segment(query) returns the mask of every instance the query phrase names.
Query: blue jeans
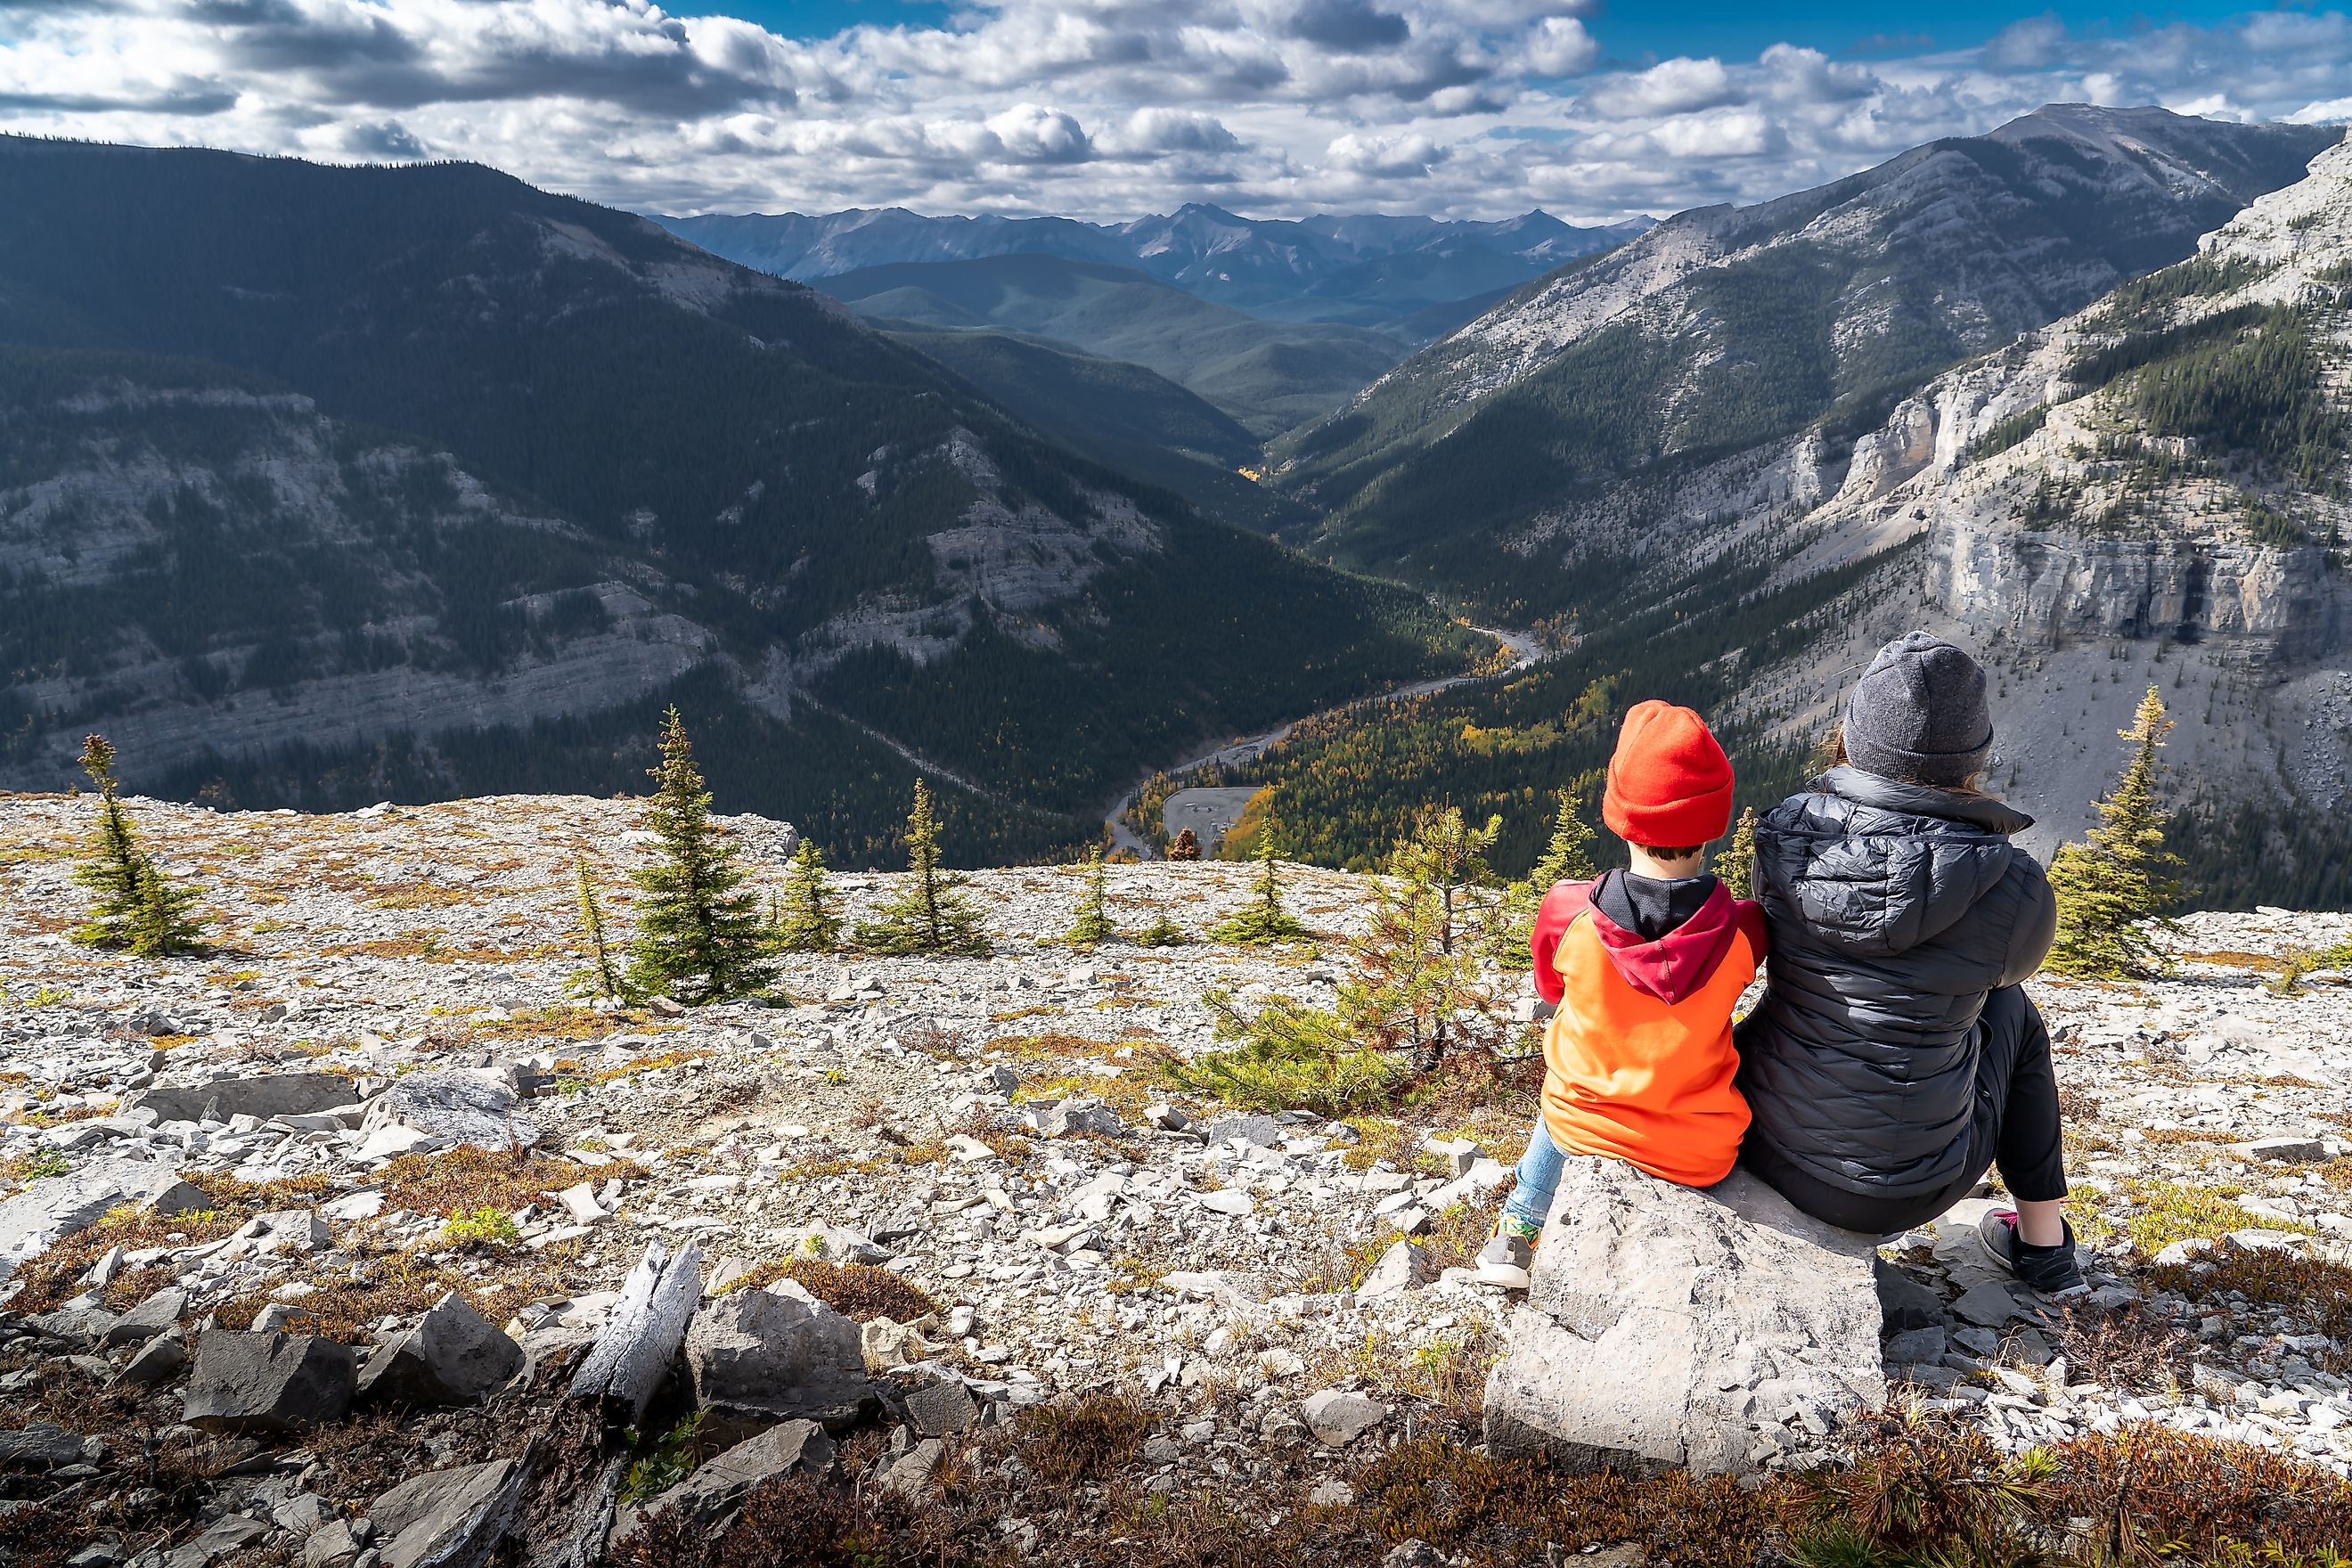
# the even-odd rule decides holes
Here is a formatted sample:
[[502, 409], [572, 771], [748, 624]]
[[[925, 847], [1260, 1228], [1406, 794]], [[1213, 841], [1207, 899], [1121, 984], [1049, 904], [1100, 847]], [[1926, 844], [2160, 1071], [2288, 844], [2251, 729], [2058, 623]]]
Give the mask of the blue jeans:
[[1505, 1206], [1505, 1214], [1538, 1231], [1545, 1225], [1567, 1155], [1549, 1137], [1543, 1118], [1538, 1113], [1527, 1149], [1517, 1167], [1517, 1184]]

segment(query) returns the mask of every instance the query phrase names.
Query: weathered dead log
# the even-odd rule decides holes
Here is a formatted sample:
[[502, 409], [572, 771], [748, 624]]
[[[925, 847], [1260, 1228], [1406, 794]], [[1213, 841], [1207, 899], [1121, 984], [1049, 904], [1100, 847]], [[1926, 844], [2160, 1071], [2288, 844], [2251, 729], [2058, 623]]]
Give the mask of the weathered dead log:
[[573, 1374], [564, 1402], [534, 1449], [538, 1458], [509, 1534], [509, 1561], [527, 1568], [593, 1568], [603, 1563], [628, 1457], [618, 1432], [639, 1422], [671, 1372], [701, 1294], [699, 1247], [688, 1242], [674, 1258], [655, 1242], [632, 1271], [604, 1328]]
[[575, 1373], [567, 1396], [572, 1401], [595, 1401], [611, 1425], [635, 1425], [669, 1374], [701, 1296], [699, 1247], [689, 1241], [673, 1258], [659, 1243], [651, 1243], [625, 1281], [606, 1324]]

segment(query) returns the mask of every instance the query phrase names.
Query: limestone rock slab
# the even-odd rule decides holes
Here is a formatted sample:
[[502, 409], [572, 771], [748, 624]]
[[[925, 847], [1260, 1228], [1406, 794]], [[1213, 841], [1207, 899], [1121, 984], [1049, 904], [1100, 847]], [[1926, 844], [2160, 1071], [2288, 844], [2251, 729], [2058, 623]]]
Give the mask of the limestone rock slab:
[[1736, 1470], [1777, 1447], [1772, 1430], [1791, 1423], [1823, 1430], [1845, 1412], [1883, 1403], [1886, 1393], [1879, 1338], [1882, 1312], [1874, 1278], [1874, 1240], [1812, 1221], [1744, 1171], [1706, 1190], [1674, 1186], [1619, 1162], [1580, 1156], [1568, 1160], [1534, 1266], [1529, 1300], [1514, 1316], [1508, 1352], [1490, 1378], [1484, 1426], [1491, 1450], [1504, 1456], [1546, 1451], [1570, 1465], [1650, 1473], [1682, 1466], [1705, 1473]]

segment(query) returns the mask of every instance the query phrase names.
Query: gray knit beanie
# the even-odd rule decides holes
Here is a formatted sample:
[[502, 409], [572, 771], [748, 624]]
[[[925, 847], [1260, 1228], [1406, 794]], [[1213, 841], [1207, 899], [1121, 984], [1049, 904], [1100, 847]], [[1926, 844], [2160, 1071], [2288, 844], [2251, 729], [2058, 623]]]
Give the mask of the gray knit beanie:
[[1893, 779], [1942, 787], [1958, 787], [1982, 770], [1990, 751], [1993, 733], [1984, 670], [1967, 652], [1926, 632], [1912, 632], [1883, 647], [1856, 684], [1848, 703], [1843, 738], [1849, 763], [1865, 772]]

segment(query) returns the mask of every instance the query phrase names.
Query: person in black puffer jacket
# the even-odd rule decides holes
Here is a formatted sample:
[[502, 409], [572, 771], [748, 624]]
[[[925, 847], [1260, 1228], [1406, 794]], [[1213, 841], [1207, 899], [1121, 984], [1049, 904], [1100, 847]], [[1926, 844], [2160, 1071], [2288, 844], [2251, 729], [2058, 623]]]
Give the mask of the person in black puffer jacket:
[[1975, 788], [1993, 740], [1983, 671], [1966, 652], [1922, 632], [1882, 648], [1848, 701], [1840, 763], [1757, 823], [1753, 885], [1771, 933], [1766, 997], [1738, 1031], [1738, 1086], [1753, 1111], [1740, 1162], [1807, 1214], [1842, 1228], [1887, 1235], [1924, 1224], [1965, 1196], [1995, 1162], [2019, 1206], [1988, 1215], [1979, 1233], [1995, 1259], [2026, 1283], [2055, 1295], [2084, 1289], [2060, 1204], [2066, 1194], [2055, 1079], [2044, 1025], [2021, 984], [2039, 967], [2054, 936], [2055, 903], [2042, 866], [2010, 839], [2032, 820]]

